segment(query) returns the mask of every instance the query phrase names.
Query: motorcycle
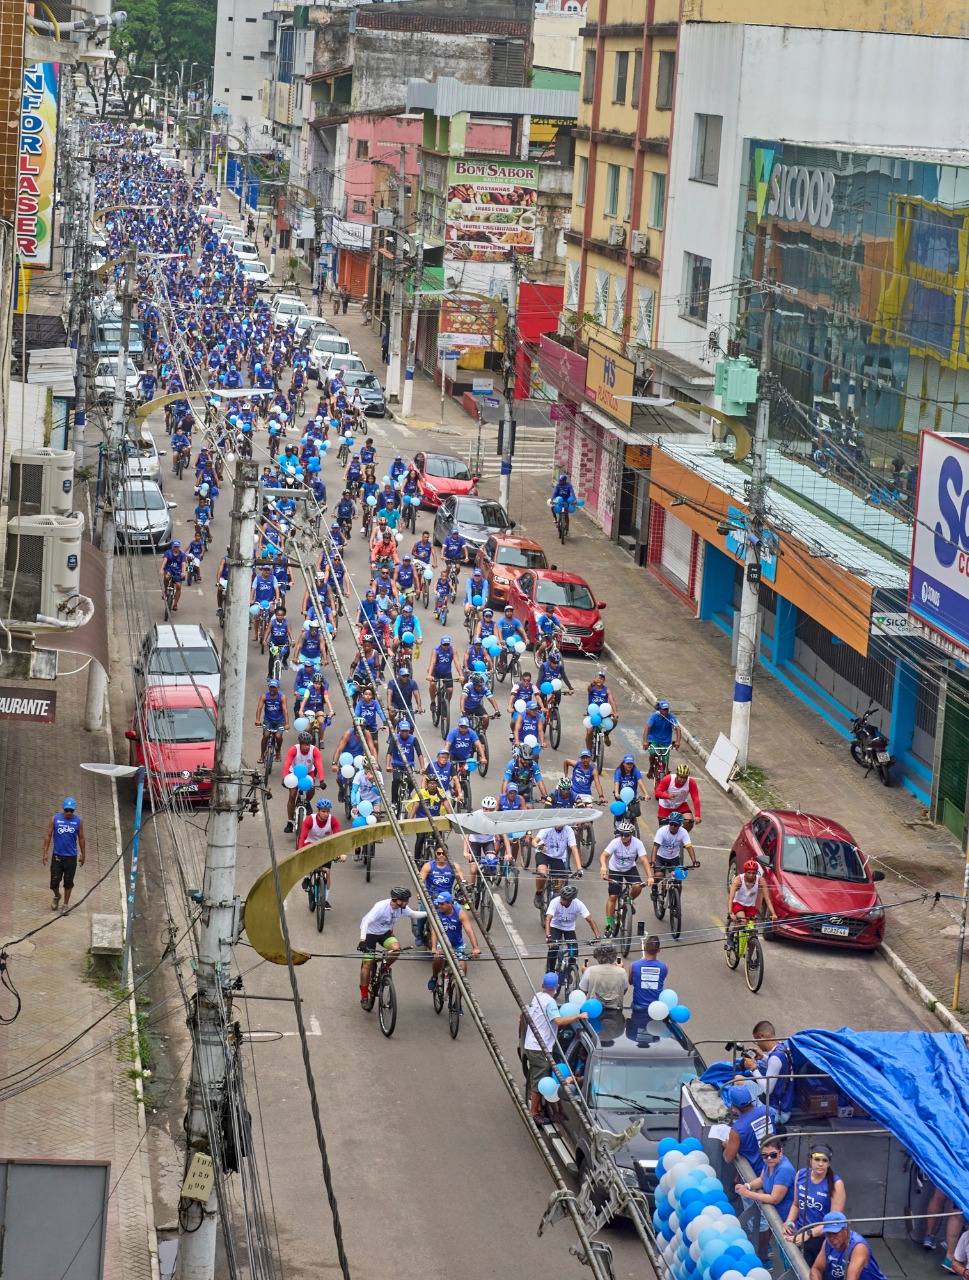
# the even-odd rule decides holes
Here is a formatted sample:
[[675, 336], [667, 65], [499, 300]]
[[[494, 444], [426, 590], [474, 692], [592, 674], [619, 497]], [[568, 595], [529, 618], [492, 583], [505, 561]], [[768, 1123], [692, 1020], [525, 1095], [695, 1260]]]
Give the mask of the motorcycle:
[[891, 770], [896, 761], [890, 752], [888, 739], [878, 727], [869, 723], [869, 718], [875, 709], [874, 703], [860, 716], [854, 719], [851, 726], [854, 739], [850, 745], [851, 756], [859, 766], [866, 769], [866, 774], [875, 769], [882, 783], [887, 787], [892, 786]]

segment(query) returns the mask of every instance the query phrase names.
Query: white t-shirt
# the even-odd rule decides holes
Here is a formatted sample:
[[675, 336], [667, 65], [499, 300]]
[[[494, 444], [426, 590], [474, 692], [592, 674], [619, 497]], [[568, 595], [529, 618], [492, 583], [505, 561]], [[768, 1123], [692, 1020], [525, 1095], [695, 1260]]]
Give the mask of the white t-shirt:
[[550, 902], [546, 918], [550, 920], [551, 927], [562, 930], [574, 931], [578, 917], [589, 919], [590, 911], [578, 897], [567, 904], [563, 903], [560, 896], [556, 896]]
[[416, 911], [408, 906], [398, 907], [391, 907], [391, 898], [377, 902], [361, 920], [360, 929], [360, 937], [364, 938], [367, 934], [378, 935], [392, 931], [395, 923], [402, 916], [426, 918], [426, 913], [422, 911]]
[[634, 835], [627, 847], [619, 837], [614, 838], [606, 847], [609, 869], [619, 872], [628, 872], [634, 870], [638, 861], [646, 856], [646, 850], [644, 844]]
[[678, 863], [681, 859], [683, 850], [693, 847], [688, 833], [682, 826], [675, 832], [671, 831], [667, 824], [659, 828], [653, 838], [653, 845], [657, 847], [657, 857], [669, 861]]
[[969, 1229], [960, 1236], [953, 1253], [954, 1260], [964, 1265], [969, 1264]]
[[574, 847], [576, 843], [576, 838], [572, 827], [566, 826], [560, 831], [553, 828], [541, 829], [538, 834], [538, 839], [546, 857], [562, 860], [567, 860], [570, 847]]
[[535, 994], [529, 1006], [528, 1011], [532, 1021], [543, 1042], [539, 1043], [530, 1026], [527, 1027], [523, 1047], [527, 1050], [553, 1049], [556, 1038], [556, 1031], [549, 1018], [558, 1016], [558, 1007], [553, 996], [544, 991]]

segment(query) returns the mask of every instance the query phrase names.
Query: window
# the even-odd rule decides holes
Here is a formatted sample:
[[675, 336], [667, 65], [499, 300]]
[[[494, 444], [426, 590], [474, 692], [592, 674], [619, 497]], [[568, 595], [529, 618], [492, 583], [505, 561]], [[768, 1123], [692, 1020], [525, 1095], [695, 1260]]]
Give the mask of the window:
[[596, 52], [593, 48], [585, 50], [584, 69], [582, 87], [582, 101], [590, 104], [593, 100], [596, 63]]
[[691, 253], [685, 253], [685, 266], [684, 297], [681, 302], [681, 316], [702, 324], [707, 322], [711, 271], [711, 260]]
[[[246, 95], [244, 94], [240, 96], [242, 101], [253, 101], [253, 95]], [[225, 92], [230, 92], [227, 88]]]
[[611, 328], [614, 333], [619, 334], [623, 333], [625, 319], [626, 282], [623, 276], [615, 276], [613, 284], [612, 319]]
[[692, 176], [693, 180], [716, 185], [718, 180], [722, 121], [722, 117], [697, 113], [695, 117], [694, 151]]
[[623, 219], [626, 223], [630, 222], [631, 218], [633, 199], [634, 177], [634, 170], [627, 167], [626, 172], [625, 203], [624, 208]]
[[367, 211], [367, 205], [365, 200], [354, 200], [352, 203], [353, 212], [357, 214], [365, 214]]
[[583, 207], [586, 202], [588, 175], [588, 160], [587, 156], [581, 156], [577, 157], [578, 165], [576, 188], [576, 206]]
[[367, 159], [369, 155], [369, 142], [365, 139], [358, 139], [356, 142], [356, 158], [358, 161]]
[[615, 55], [613, 90], [613, 103], [625, 104], [627, 88], [629, 53], [625, 51], [618, 51]]
[[631, 106], [637, 108], [640, 102], [642, 70], [642, 50], [637, 50], [634, 54], [632, 83]]
[[567, 269], [565, 299], [565, 309], [570, 312], [575, 312], [578, 306], [580, 267], [580, 260], [569, 258], [567, 262]]
[[525, 55], [524, 42], [519, 40], [499, 40], [491, 41], [491, 85], [497, 87], [520, 87], [524, 82], [524, 71]]
[[606, 178], [604, 212], [605, 217], [615, 217], [618, 211], [620, 172], [620, 166], [612, 164], [606, 164]]
[[672, 108], [675, 65], [675, 54], [672, 50], [659, 53], [656, 100], [655, 104], [657, 109], [668, 110]]
[[593, 317], [596, 322], [604, 326], [607, 319], [609, 294], [611, 277], [607, 270], [596, 269], [595, 274], [595, 284], [593, 304]]
[[637, 344], [647, 347], [651, 346], [654, 303], [654, 291], [646, 286], [639, 285], [637, 289], [636, 304], [636, 313], [634, 319], [634, 340]]
[[664, 222], [666, 191], [666, 173], [652, 173], [650, 204], [648, 219], [648, 226], [662, 231]]
[[243, 55], [243, 60], [250, 61], [254, 61], [256, 56], [252, 55]]

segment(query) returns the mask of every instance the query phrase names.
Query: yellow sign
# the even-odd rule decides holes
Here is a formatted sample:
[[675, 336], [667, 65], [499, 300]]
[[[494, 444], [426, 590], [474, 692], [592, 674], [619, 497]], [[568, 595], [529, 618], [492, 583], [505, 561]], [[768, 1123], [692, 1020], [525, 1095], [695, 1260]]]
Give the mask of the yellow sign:
[[181, 1197], [204, 1202], [208, 1200], [211, 1193], [214, 1181], [213, 1162], [212, 1157], [196, 1151], [193, 1157], [181, 1189]]
[[631, 445], [627, 444], [625, 448], [624, 465], [630, 468], [640, 470], [651, 470], [651, 445]]
[[630, 400], [623, 400], [618, 397], [631, 397], [633, 393], [634, 365], [631, 360], [593, 342], [588, 347], [585, 396], [612, 417], [626, 426], [630, 424], [633, 406]]

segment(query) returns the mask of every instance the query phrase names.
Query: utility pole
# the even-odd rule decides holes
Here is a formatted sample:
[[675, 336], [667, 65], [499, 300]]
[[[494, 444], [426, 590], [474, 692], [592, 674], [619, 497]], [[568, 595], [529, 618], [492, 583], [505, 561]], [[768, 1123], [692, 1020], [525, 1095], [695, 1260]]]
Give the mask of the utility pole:
[[386, 386], [387, 396], [390, 401], [397, 402], [400, 397], [401, 345], [402, 333], [404, 228], [406, 217], [406, 148], [401, 144], [397, 218], [395, 233], [393, 296], [391, 306], [389, 345], [389, 366]]
[[767, 269], [761, 288], [762, 308], [764, 317], [759, 378], [756, 425], [751, 454], [752, 466], [745, 543], [745, 558], [738, 629], [738, 643], [730, 738], [738, 752], [737, 765], [744, 769], [748, 762], [750, 714], [760, 621], [759, 598], [761, 571], [761, 555], [766, 507], [766, 454], [770, 417], [772, 347], [775, 303], [775, 271]]
[[[239, 903], [235, 896], [236, 847], [243, 800], [242, 772], [245, 686], [248, 648], [249, 602], [258, 493], [258, 463], [251, 459], [237, 459], [233, 488], [223, 647], [223, 676], [219, 693], [210, 827], [203, 886], [195, 1003], [190, 1017], [194, 1052], [186, 1122], [188, 1153], [214, 1154], [210, 1118], [219, 1116], [224, 1097], [227, 1056], [227, 1017], [232, 1001], [231, 967], [232, 947], [239, 917]], [[218, 1223], [218, 1195], [214, 1187], [206, 1201], [199, 1203], [200, 1222], [194, 1212], [179, 1213], [178, 1280], [214, 1280]]]
[[113, 568], [115, 537], [114, 505], [121, 476], [121, 458], [125, 426], [125, 395], [131, 321], [136, 282], [137, 248], [132, 244], [126, 248], [122, 302], [122, 313], [112, 415], [107, 444], [107, 500], [102, 528], [102, 550], [106, 560], [106, 597], [109, 610], [112, 602]]
[[515, 424], [514, 419], [514, 399], [517, 376], [517, 325], [519, 258], [513, 253], [504, 341], [503, 384], [504, 403], [503, 412], [499, 500], [505, 510], [509, 510]]
[[401, 416], [406, 419], [412, 413], [418, 323], [424, 271], [424, 206], [422, 201], [417, 221], [418, 241], [416, 259], [416, 269], [412, 293], [412, 303], [409, 322], [405, 378], [402, 400]]

